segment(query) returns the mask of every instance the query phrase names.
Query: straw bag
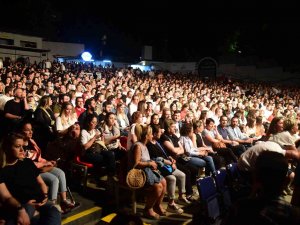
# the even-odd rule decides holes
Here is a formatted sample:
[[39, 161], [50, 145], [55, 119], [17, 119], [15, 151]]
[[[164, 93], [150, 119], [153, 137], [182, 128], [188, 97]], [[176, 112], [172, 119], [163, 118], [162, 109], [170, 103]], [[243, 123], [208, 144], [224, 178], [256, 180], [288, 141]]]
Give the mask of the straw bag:
[[126, 178], [126, 182], [129, 187], [133, 189], [137, 189], [142, 188], [145, 184], [146, 180], [146, 176], [145, 172], [141, 169], [137, 169], [133, 168], [129, 171], [128, 172]]

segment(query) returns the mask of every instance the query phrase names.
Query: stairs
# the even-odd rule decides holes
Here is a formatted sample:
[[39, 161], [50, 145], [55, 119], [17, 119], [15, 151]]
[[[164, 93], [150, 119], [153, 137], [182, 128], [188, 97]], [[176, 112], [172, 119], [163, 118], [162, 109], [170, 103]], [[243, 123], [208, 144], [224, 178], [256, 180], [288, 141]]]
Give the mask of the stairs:
[[80, 203], [80, 206], [69, 213], [68, 214], [62, 215], [62, 225], [88, 225], [93, 225], [97, 223], [102, 216], [102, 209], [101, 207], [96, 205], [95, 202], [89, 199], [85, 198], [81, 196], [78, 193], [74, 192], [71, 194], [73, 194], [75, 201]]

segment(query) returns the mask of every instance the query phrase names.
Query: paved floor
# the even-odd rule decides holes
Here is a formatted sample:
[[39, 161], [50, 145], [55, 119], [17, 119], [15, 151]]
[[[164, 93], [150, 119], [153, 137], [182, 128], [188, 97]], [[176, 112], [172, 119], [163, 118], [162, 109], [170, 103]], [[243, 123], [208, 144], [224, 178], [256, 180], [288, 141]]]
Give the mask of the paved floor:
[[[114, 213], [121, 209], [122, 210], [131, 211], [131, 192], [128, 190], [120, 190], [120, 203], [118, 208], [115, 199], [115, 195], [106, 191], [102, 189], [97, 189], [94, 185], [90, 185], [90, 188], [86, 192], [79, 194], [73, 191], [75, 199], [81, 203], [81, 207], [73, 212], [63, 217], [65, 220], [71, 217], [79, 214], [84, 215], [97, 207], [102, 208], [93, 214], [89, 214], [85, 219], [78, 220], [71, 224], [97, 225], [103, 223], [99, 223], [100, 219], [109, 214]], [[192, 215], [199, 209], [199, 204], [196, 203], [188, 206], [181, 206], [184, 210], [183, 214], [179, 215], [168, 213], [167, 212], [167, 216], [162, 217], [158, 220], [151, 220], [143, 217], [142, 214], [144, 206], [144, 202], [143, 193], [137, 193], [137, 214], [141, 216], [145, 224], [162, 225], [167, 224], [178, 225], [182, 225], [191, 224], [192, 219]], [[288, 195], [284, 197], [289, 203], [291, 199], [291, 196]], [[163, 206], [166, 210], [167, 206], [167, 201], [163, 201]], [[194, 186], [194, 190], [196, 191], [196, 186]], [[68, 225], [70, 223], [62, 223]]]

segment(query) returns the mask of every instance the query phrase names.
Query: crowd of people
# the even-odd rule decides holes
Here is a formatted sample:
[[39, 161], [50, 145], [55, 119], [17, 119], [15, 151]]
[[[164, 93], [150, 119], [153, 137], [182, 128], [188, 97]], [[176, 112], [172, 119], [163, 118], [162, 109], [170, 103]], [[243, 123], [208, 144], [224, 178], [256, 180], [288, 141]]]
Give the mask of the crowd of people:
[[[24, 221], [34, 218], [35, 210], [39, 211], [41, 221], [46, 218], [54, 225], [59, 219], [57, 203], [60, 197], [61, 212], [66, 212], [74, 206], [66, 197], [66, 178], [63, 170], [57, 168], [55, 160], [45, 157], [51, 153], [51, 143], [67, 138], [76, 139], [81, 147], [73, 154], [78, 154], [82, 160], [91, 163], [96, 167], [105, 167], [109, 181], [118, 181], [116, 162], [128, 157], [128, 168], [135, 167], [144, 169], [148, 177], [146, 185], [147, 191], [144, 215], [156, 220], [167, 212], [180, 214], [184, 211], [179, 205], [188, 205], [199, 198], [192, 188], [202, 171], [208, 176], [214, 176], [217, 170], [231, 163], [238, 163], [240, 171], [248, 177], [254, 167], [255, 158], [265, 149], [271, 149], [285, 156], [291, 160], [298, 160], [296, 142], [299, 138], [300, 110], [300, 89], [280, 86], [271, 86], [265, 83], [245, 83], [228, 78], [204, 80], [193, 75], [156, 71], [144, 72], [127, 68], [120, 69], [96, 67], [91, 64], [83, 64], [51, 62], [53, 63], [23, 65], [19, 63], [12, 63], [0, 69], [0, 133], [2, 144], [3, 167], [0, 171], [0, 200], [2, 205], [8, 205], [13, 213], [1, 215], [7, 223], [13, 218]], [[29, 172], [25, 176], [34, 183], [23, 183], [22, 173], [14, 178], [15, 186], [10, 183], [12, 171], [22, 171], [26, 165]], [[166, 192], [169, 199], [167, 209], [162, 208], [161, 203]], [[291, 181], [285, 190], [289, 194], [293, 186]], [[175, 198], [176, 183], [178, 184], [179, 198]], [[294, 171], [292, 166], [288, 175], [293, 179]], [[122, 144], [121, 137], [128, 142]], [[50, 211], [45, 215], [44, 208]]]

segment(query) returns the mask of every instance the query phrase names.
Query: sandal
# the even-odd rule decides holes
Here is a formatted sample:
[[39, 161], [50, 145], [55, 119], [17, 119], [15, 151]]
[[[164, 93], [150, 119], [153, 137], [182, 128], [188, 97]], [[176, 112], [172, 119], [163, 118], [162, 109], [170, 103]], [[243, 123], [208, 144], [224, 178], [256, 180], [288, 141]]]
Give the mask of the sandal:
[[70, 200], [63, 200], [60, 205], [62, 210], [62, 213], [65, 214], [71, 211], [75, 206]]
[[144, 211], [143, 216], [148, 219], [154, 220], [158, 220], [160, 218], [159, 214], [158, 214], [154, 212], [154, 214], [153, 215], [149, 214], [149, 212], [145, 210]]
[[153, 208], [155, 212], [156, 213], [160, 216], [167, 216], [167, 214], [166, 210], [164, 210], [160, 207], [155, 207]]

